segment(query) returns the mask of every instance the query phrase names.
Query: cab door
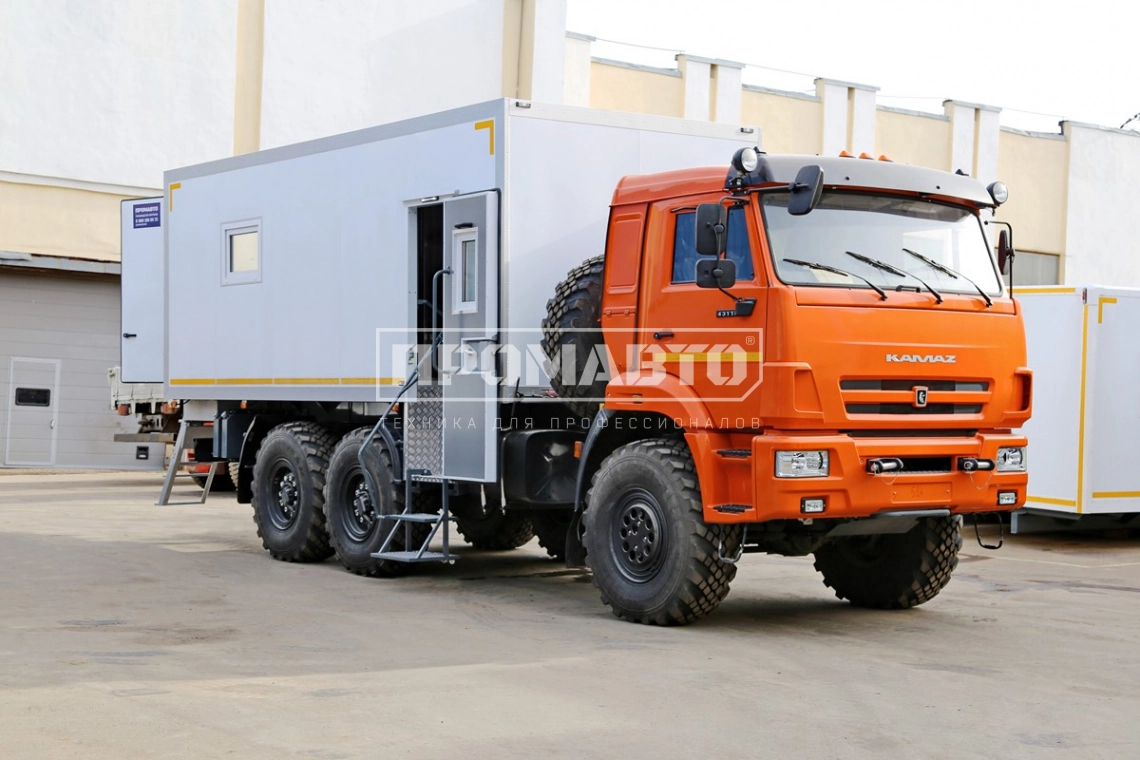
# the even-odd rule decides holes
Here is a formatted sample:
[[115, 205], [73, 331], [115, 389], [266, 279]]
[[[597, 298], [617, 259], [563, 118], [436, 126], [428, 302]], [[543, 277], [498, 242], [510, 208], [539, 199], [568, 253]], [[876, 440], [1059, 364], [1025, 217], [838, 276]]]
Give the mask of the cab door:
[[[761, 248], [753, 205], [731, 206], [728, 211], [727, 256], [737, 264], [737, 283], [726, 292], [698, 287], [694, 279], [697, 261], [695, 215], [697, 203], [716, 199], [659, 202], [650, 207], [641, 289], [639, 340], [641, 354], [639, 363], [643, 375], [649, 370], [662, 371], [679, 379], [683, 385], [691, 386], [706, 403], [714, 426], [749, 428], [757, 425], [748, 399], [758, 391], [762, 375], [763, 328], [766, 311], [767, 289], [759, 255]], [[749, 316], [732, 316], [738, 310], [736, 299], [754, 300]]]

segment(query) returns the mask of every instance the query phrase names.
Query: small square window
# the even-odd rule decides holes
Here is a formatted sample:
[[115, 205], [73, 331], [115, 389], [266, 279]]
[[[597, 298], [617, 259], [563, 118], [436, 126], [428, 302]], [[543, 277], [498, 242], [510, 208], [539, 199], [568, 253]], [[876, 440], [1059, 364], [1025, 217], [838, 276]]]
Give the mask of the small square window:
[[16, 387], [14, 397], [14, 402], [16, 406], [50, 407], [51, 403], [51, 389], [29, 388]]
[[260, 221], [246, 221], [223, 225], [223, 242], [224, 248], [223, 285], [261, 282]]

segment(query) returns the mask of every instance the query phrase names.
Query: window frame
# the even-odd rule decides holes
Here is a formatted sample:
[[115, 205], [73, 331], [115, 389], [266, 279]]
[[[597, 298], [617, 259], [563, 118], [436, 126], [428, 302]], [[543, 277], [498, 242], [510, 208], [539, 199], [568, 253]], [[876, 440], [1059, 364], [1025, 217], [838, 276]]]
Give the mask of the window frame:
[[[16, 386], [13, 392], [13, 406], [29, 407], [34, 408], [51, 408], [52, 404], [52, 389], [26, 386]], [[46, 403], [34, 403], [27, 401], [22, 401], [20, 397], [22, 392], [47, 393], [47, 398]]]
[[[691, 215], [695, 218], [696, 205], [690, 203], [674, 207], [669, 209], [670, 256], [666, 273], [669, 287], [696, 286], [695, 271], [690, 280], [678, 281], [674, 279], [674, 270], [676, 263], [678, 227], [681, 215]], [[748, 222], [749, 215], [748, 211], [752, 204], [748, 202], [734, 204], [726, 207], [725, 256], [739, 265], [728, 253], [728, 223], [732, 211], [739, 210], [744, 227], [744, 240], [747, 245], [747, 255], [752, 270], [749, 277], [738, 277], [737, 283], [757, 283], [759, 270], [756, 253]], [[694, 264], [704, 258], [711, 258], [697, 254]]]
[[[452, 231], [452, 257], [451, 268], [453, 273], [452, 302], [452, 314], [473, 314], [479, 312], [479, 288], [481, 279], [478, 255], [479, 235], [479, 227], [464, 227]], [[473, 273], [474, 277], [473, 288], [473, 300], [463, 299], [468, 271], [464, 243], [472, 243], [474, 247]]]
[[[222, 256], [222, 286], [260, 283], [262, 279], [263, 264], [262, 223], [260, 218], [223, 223], [221, 228]], [[244, 271], [232, 271], [232, 239], [236, 236], [255, 232], [257, 244], [257, 265], [255, 269]]]

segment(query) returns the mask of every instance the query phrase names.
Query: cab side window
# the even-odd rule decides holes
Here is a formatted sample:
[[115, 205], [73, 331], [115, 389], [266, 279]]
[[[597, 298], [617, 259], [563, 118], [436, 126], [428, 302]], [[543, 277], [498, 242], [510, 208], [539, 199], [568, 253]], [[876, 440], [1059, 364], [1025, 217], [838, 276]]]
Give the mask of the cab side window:
[[[682, 284], [695, 282], [696, 264], [700, 257], [695, 250], [695, 239], [696, 231], [694, 210], [675, 213], [675, 230], [672, 275], [671, 283]], [[752, 280], [754, 276], [753, 262], [744, 208], [729, 208], [727, 232], [727, 257], [735, 262], [737, 267], [737, 281]]]

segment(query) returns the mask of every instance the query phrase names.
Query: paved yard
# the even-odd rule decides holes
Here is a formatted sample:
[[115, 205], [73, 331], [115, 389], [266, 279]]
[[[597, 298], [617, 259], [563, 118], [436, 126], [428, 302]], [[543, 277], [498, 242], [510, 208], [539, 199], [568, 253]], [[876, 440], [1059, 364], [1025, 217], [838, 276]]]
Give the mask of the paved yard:
[[160, 480], [156, 474], [0, 475], [0, 756], [7, 758], [495, 758], [1003, 758], [1136, 758], [1140, 748], [1140, 540], [1126, 538], [1018, 537], [996, 554], [969, 542], [953, 583], [927, 606], [904, 613], [863, 612], [831, 598], [807, 560], [750, 555], [721, 610], [702, 623], [682, 629], [661, 629], [621, 623], [602, 606], [585, 573], [546, 560], [535, 544], [507, 554], [466, 553], [460, 563], [396, 581], [366, 580], [345, 574], [333, 561], [310, 567], [273, 562], [259, 549], [248, 507], [218, 496], [203, 506], [153, 507]]

